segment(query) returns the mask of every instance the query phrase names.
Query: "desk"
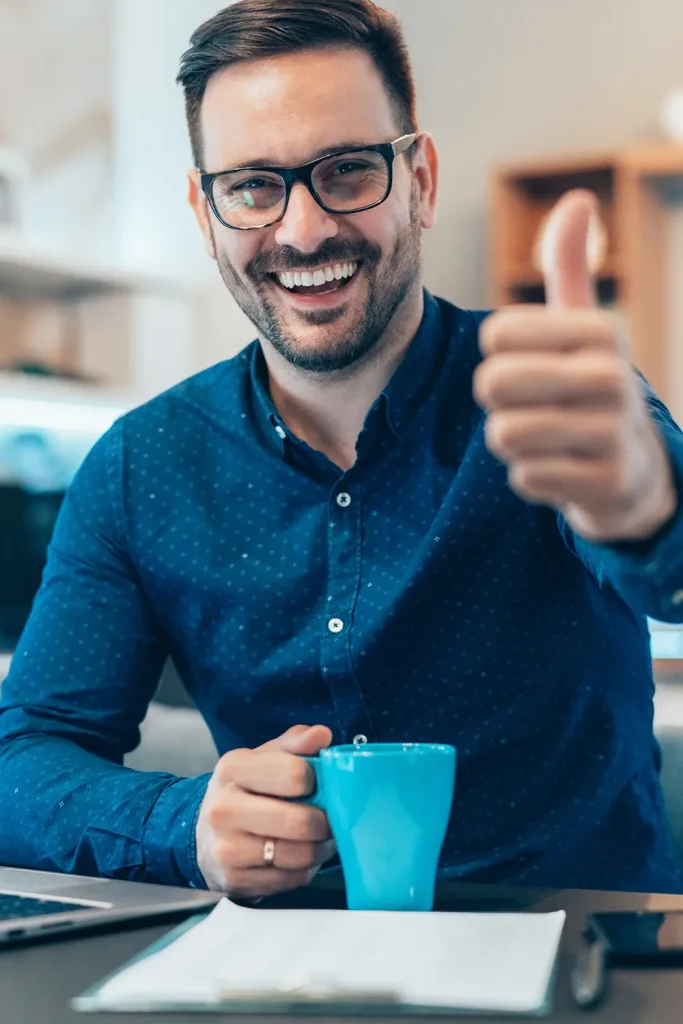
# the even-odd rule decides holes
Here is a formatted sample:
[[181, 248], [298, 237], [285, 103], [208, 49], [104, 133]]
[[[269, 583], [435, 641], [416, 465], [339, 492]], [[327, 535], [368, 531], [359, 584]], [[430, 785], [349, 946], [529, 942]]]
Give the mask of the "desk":
[[[447, 883], [439, 888], [437, 905], [446, 910], [518, 910], [547, 911], [565, 908], [567, 914], [552, 1016], [543, 1019], [555, 1024], [679, 1024], [683, 1018], [683, 970], [613, 970], [609, 997], [597, 1011], [582, 1012], [573, 1005], [567, 983], [575, 954], [580, 945], [584, 916], [590, 910], [629, 909], [683, 909], [683, 897], [580, 891], [550, 891]], [[158, 925], [7, 950], [0, 954], [0, 1018], [10, 1024], [83, 1024], [100, 1020], [114, 1024], [195, 1024], [202, 1020], [209, 1024], [215, 1015], [169, 1014], [77, 1014], [69, 1009], [68, 1001], [157, 939], [168, 927]], [[296, 905], [327, 906], [340, 905], [339, 884], [334, 878], [319, 878]], [[457, 1016], [457, 1024], [481, 1024], [502, 1018]], [[221, 1020], [254, 1022], [255, 1018], [223, 1016]], [[309, 1024], [322, 1018], [305, 1018]], [[292, 901], [287, 896], [280, 903]]]

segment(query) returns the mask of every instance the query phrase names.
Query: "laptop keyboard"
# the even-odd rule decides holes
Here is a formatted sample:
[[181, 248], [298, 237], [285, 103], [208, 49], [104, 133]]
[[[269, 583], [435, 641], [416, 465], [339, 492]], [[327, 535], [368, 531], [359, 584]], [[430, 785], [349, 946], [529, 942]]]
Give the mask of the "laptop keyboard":
[[38, 897], [0, 892], [0, 920], [8, 920], [33, 917], [41, 915], [92, 910], [92, 906], [68, 902], [64, 902], [47, 897]]

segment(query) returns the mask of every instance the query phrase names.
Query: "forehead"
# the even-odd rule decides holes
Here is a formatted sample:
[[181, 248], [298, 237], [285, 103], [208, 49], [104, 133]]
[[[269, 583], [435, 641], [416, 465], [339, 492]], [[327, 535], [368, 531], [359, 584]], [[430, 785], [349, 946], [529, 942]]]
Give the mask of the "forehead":
[[350, 143], [368, 144], [392, 140], [398, 133], [388, 94], [382, 78], [371, 58], [361, 51], [346, 49], [321, 49], [304, 51], [267, 59], [238, 63], [216, 74], [208, 83], [202, 106], [201, 118], [205, 170], [216, 170], [247, 165], [254, 160], [285, 166], [303, 163], [327, 147]]

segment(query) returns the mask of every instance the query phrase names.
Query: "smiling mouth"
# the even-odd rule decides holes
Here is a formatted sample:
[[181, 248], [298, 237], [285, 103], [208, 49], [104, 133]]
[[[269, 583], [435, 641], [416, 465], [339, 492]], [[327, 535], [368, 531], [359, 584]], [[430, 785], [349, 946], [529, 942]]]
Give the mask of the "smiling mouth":
[[345, 262], [328, 264], [312, 269], [284, 271], [272, 273], [268, 276], [281, 287], [290, 293], [303, 295], [323, 295], [338, 291], [347, 286], [362, 264], [358, 261], [347, 261]]

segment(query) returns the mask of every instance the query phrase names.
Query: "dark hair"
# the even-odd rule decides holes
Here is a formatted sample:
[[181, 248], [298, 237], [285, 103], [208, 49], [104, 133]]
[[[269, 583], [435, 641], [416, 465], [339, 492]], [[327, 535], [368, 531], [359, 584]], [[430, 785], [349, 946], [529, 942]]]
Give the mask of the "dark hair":
[[201, 25], [192, 35], [189, 48], [183, 55], [177, 80], [184, 89], [187, 122], [195, 165], [201, 169], [203, 161], [200, 115], [203, 97], [210, 78], [220, 70], [238, 62], [272, 57], [302, 50], [336, 46], [362, 50], [372, 58], [386, 85], [401, 133], [417, 131], [415, 89], [407, 48], [400, 25], [394, 16], [370, 0], [239, 0]]

